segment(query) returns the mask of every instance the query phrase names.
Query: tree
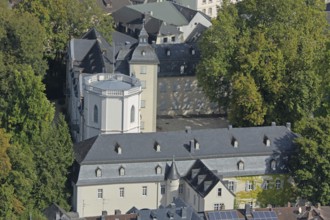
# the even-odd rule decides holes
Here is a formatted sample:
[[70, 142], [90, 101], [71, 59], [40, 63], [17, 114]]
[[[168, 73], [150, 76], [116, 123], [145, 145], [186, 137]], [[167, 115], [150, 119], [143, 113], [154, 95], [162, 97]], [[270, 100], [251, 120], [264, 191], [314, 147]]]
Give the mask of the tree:
[[48, 129], [43, 129], [43, 130], [38, 143], [33, 146], [35, 156], [38, 180], [34, 187], [33, 193], [36, 203], [36, 207], [38, 210], [42, 210], [49, 206], [50, 204], [55, 202], [68, 211], [70, 206], [68, 204], [70, 194], [66, 186], [68, 171], [73, 162], [73, 146], [67, 125], [65, 121], [64, 116], [60, 114], [53, 124], [52, 123]]
[[49, 123], [53, 120], [54, 113], [54, 109], [51, 103], [49, 102], [44, 93], [45, 87], [40, 76], [36, 76], [30, 66], [22, 66], [18, 65], [14, 68], [12, 68], [0, 74], [0, 88], [2, 96], [0, 98], [0, 123], [0, 127], [6, 128], [6, 131], [12, 134], [14, 140], [19, 142], [20, 144], [25, 145], [24, 143], [30, 144], [34, 137], [39, 135], [41, 132], [42, 125]]
[[43, 28], [35, 17], [28, 13], [23, 12], [19, 12], [8, 9], [8, 7], [4, 7], [0, 6], [0, 52], [2, 55], [2, 62], [6, 65], [14, 66], [15, 65], [24, 64], [32, 66], [34, 72], [38, 75], [45, 75], [47, 68], [47, 63], [43, 55], [44, 45], [46, 38], [46, 36]]
[[[320, 77], [322, 70], [321, 62], [326, 52], [325, 48], [327, 32], [323, 1], [285, 0], [274, 1], [268, 0], [245, 0], [234, 5], [224, 1], [223, 6], [219, 11], [218, 16], [213, 22], [213, 26], [204, 33], [200, 42], [201, 53], [202, 59], [197, 68], [197, 75], [200, 85], [211, 100], [219, 103], [230, 115], [231, 107], [240, 105], [233, 92], [234, 82], [238, 75], [251, 76], [256, 84], [257, 91], [261, 96], [266, 113], [263, 120], [266, 124], [275, 121], [281, 123], [289, 121], [293, 123], [306, 116], [312, 115], [319, 106], [320, 100]], [[240, 98], [245, 99], [249, 99], [250, 94], [241, 94]], [[255, 111], [261, 111], [258, 107]], [[244, 113], [251, 114], [251, 112]]]
[[17, 10], [21, 12], [29, 12], [38, 18], [42, 26], [46, 29], [47, 41], [45, 45], [45, 51], [47, 56], [51, 58], [55, 56], [61, 56], [65, 50], [68, 42], [72, 37], [79, 37], [91, 27], [100, 27], [100, 30], [104, 36], [109, 38], [106, 40], [111, 40], [112, 22], [111, 16], [105, 15], [95, 0], [83, 0], [85, 1], [76, 0], [25, 0], [16, 5]]
[[296, 141], [296, 151], [290, 161], [291, 161], [290, 170], [291, 168], [291, 174], [295, 181], [298, 194], [303, 198], [305, 198], [314, 203], [320, 202], [324, 205], [330, 205], [330, 116], [327, 117], [311, 118], [299, 122], [296, 127], [296, 132], [302, 135]]
[[235, 101], [232, 101], [230, 107], [231, 111], [229, 113], [229, 120], [236, 126], [252, 126], [261, 125], [264, 120], [265, 110], [263, 106], [263, 101], [261, 96], [257, 88], [253, 78], [249, 75], [245, 76], [239, 74], [238, 78], [233, 81], [233, 85], [232, 98]]

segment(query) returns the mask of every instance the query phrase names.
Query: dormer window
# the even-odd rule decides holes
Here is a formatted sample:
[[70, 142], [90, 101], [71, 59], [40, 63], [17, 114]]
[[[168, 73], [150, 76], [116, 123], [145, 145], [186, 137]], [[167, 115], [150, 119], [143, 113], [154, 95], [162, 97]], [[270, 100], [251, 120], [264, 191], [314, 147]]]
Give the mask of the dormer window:
[[190, 142], [190, 147], [196, 149], [194, 150], [199, 150], [200, 148], [200, 146], [197, 140], [196, 139], [192, 139]]
[[160, 152], [161, 148], [158, 142], [156, 142], [155, 141], [154, 148], [156, 152]]
[[170, 49], [167, 49], [166, 51], [166, 55], [169, 56], [171, 55]]
[[156, 173], [157, 174], [161, 174], [162, 173], [162, 169], [160, 165], [157, 165], [155, 169]]
[[195, 49], [193, 47], [191, 50], [191, 55], [195, 55]]
[[122, 147], [117, 143], [116, 142], [115, 150], [117, 153], [118, 154], [122, 154]]
[[141, 53], [142, 56], [145, 56], [146, 54], [147, 53], [143, 50]]
[[124, 176], [125, 174], [125, 169], [122, 165], [119, 169], [119, 176]]
[[102, 177], [102, 170], [98, 167], [95, 172], [97, 178], [98, 177]]
[[238, 146], [238, 140], [234, 137], [232, 137], [232, 139], [231, 143], [234, 148], [237, 148]]
[[184, 65], [181, 65], [180, 68], [180, 74], [183, 74], [185, 69]]
[[271, 143], [270, 139], [266, 136], [264, 136], [264, 143], [268, 148], [271, 144]]
[[244, 163], [241, 159], [237, 164], [238, 170], [244, 170]]
[[270, 166], [271, 170], [276, 170], [277, 163], [275, 159], [272, 159], [270, 162]]

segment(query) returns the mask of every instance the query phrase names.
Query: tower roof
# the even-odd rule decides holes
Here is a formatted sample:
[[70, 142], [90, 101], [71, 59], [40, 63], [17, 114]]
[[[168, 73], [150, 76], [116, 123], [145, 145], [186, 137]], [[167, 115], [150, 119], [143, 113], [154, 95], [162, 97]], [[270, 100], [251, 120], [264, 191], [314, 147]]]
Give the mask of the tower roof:
[[180, 179], [180, 176], [178, 171], [177, 168], [174, 158], [173, 158], [171, 166], [167, 176], [167, 179], [174, 180]]

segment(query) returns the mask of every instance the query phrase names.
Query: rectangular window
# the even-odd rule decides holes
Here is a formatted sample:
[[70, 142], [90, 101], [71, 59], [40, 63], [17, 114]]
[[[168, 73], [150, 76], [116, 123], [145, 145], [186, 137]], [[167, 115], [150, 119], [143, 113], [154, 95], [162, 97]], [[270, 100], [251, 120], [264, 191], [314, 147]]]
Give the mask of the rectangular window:
[[163, 39], [163, 43], [167, 43], [168, 40], [167, 37], [164, 37]]
[[281, 180], [276, 180], [276, 189], [280, 189], [281, 187]]
[[218, 203], [214, 204], [214, 209], [215, 211], [219, 211], [220, 209], [220, 205], [221, 204]]
[[264, 190], [268, 190], [269, 188], [269, 180], [265, 180], [263, 184], [263, 188]]
[[202, 4], [206, 4], [206, 0], [202, 0]]
[[212, 8], [209, 8], [208, 11], [208, 13], [211, 17], [212, 13]]
[[142, 189], [142, 195], [147, 196], [147, 186], [143, 186]]
[[145, 108], [145, 100], [141, 100], [141, 108]]
[[141, 80], [141, 85], [142, 89], [145, 89], [146, 87], [146, 81], [145, 80]]
[[140, 129], [143, 130], [144, 130], [144, 121], [141, 121], [140, 124]]
[[175, 42], [175, 36], [172, 36], [171, 39], [172, 42]]
[[246, 184], [246, 191], [250, 191], [253, 190], [253, 182], [249, 181], [247, 181]]
[[222, 188], [218, 188], [218, 196], [222, 196]]
[[99, 199], [103, 198], [103, 189], [98, 189], [98, 194], [97, 195]]
[[141, 74], [146, 74], [146, 66], [141, 66], [140, 68]]
[[124, 188], [120, 188], [119, 191], [120, 197], [122, 197], [123, 199], [124, 195]]
[[161, 194], [164, 195], [166, 191], [165, 186], [166, 185], [161, 185]]
[[229, 181], [228, 184], [228, 189], [233, 192], [234, 192], [234, 182], [233, 181]]
[[180, 184], [179, 187], [179, 194], [183, 194], [184, 191], [183, 184]]

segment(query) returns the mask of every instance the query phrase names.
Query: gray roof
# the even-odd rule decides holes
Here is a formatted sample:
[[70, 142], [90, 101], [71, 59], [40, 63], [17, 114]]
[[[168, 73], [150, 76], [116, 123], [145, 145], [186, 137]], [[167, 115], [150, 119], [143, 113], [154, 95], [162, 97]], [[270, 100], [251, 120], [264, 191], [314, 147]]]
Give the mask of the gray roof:
[[173, 202], [173, 203], [166, 207], [162, 207], [157, 209], [149, 210], [151, 209], [144, 209], [138, 210], [136, 211], [140, 219], [147, 220], [151, 220], [155, 219], [160, 220], [171, 220], [169, 219], [178, 220], [184, 219], [187, 220], [201, 220], [201, 219], [191, 206], [187, 205], [182, 199], [178, 198], [176, 198]]
[[[182, 131], [170, 132], [114, 134], [101, 134], [79, 143], [74, 146], [75, 157], [77, 162], [77, 173], [79, 169], [78, 177], [75, 179], [76, 185], [90, 185], [120, 183], [153, 182], [160, 182], [165, 181], [170, 169], [172, 160], [174, 154], [176, 161], [175, 176], [186, 176], [196, 160], [200, 159], [202, 163], [220, 179], [227, 177], [257, 175], [263, 175], [277, 173], [287, 173], [286, 164], [288, 160], [288, 155], [293, 151], [293, 139], [297, 137], [296, 135], [284, 126], [270, 126], [266, 127], [193, 130], [189, 132]], [[275, 170], [270, 169], [270, 161], [276, 158], [277, 166]], [[96, 177], [94, 171], [99, 168], [102, 169], [102, 177]], [[244, 161], [244, 170], [238, 170], [238, 161]], [[233, 136], [238, 142], [238, 146], [236, 149], [232, 144]], [[271, 142], [271, 146], [266, 146], [264, 140], [266, 136]], [[122, 166], [125, 170], [125, 176], [119, 175], [119, 170]], [[198, 148], [191, 148], [191, 142], [198, 143]], [[117, 154], [116, 147], [121, 146], [121, 154]], [[156, 142], [161, 148], [155, 148]], [[156, 172], [160, 166], [161, 172]]]
[[[202, 161], [198, 159], [195, 162], [192, 166], [187, 173], [184, 178], [187, 183], [200, 195], [204, 198], [216, 185], [219, 181], [222, 182], [221, 178], [218, 176], [205, 165]], [[231, 191], [227, 189], [231, 194], [233, 193]], [[223, 183], [223, 184], [226, 188], [226, 184]]]
[[[264, 127], [234, 128], [228, 129], [224, 128], [216, 129], [192, 130], [191, 132], [180, 131], [170, 132], [146, 133], [110, 134], [101, 134], [90, 139], [81, 142], [75, 145], [74, 149], [77, 161], [82, 164], [114, 163], [123, 162], [158, 161], [160, 160], [165, 161], [172, 160], [173, 154], [177, 160], [212, 158], [221, 158], [245, 156], [260, 155], [271, 155], [275, 152], [284, 153], [293, 149], [293, 139], [297, 136], [284, 126], [266, 126]], [[200, 149], [192, 152], [189, 148], [189, 142], [193, 139], [199, 142]], [[122, 147], [122, 153], [118, 155], [115, 149], [116, 144]], [[159, 144], [161, 148], [160, 152], [155, 151], [154, 147], [155, 141]], [[265, 136], [270, 140], [271, 144], [268, 148], [264, 142]], [[238, 147], [234, 148], [232, 142], [234, 137], [238, 142]]]
[[173, 160], [167, 176], [167, 179], [172, 180], [176, 180], [180, 179], [180, 175], [177, 168], [176, 164], [174, 160], [174, 157]]

